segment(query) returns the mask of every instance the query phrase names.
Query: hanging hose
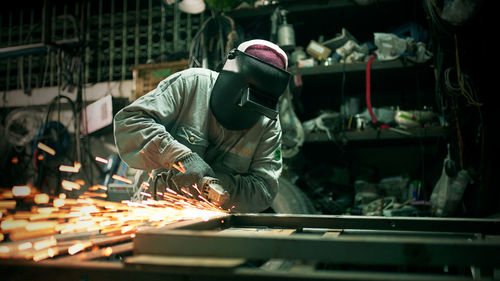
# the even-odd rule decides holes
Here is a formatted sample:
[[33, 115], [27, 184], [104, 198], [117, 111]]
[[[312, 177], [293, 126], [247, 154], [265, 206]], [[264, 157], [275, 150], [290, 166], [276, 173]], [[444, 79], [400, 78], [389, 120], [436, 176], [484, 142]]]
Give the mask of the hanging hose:
[[368, 60], [366, 68], [366, 105], [372, 120], [373, 125], [378, 123], [378, 121], [373, 111], [373, 110], [371, 102], [371, 65], [376, 56], [374, 53]]
[[189, 67], [199, 67], [208, 68], [213, 70], [217, 70], [217, 66], [224, 61], [228, 51], [234, 47], [239, 42], [240, 37], [233, 19], [225, 15], [212, 12], [212, 16], [203, 22], [193, 39], [190, 46], [189, 55]]

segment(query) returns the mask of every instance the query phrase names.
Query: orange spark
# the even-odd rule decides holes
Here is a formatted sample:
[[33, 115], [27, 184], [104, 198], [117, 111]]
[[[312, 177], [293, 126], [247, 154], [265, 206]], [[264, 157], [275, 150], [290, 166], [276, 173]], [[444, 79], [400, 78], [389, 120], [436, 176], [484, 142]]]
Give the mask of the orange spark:
[[55, 236], [52, 236], [48, 239], [47, 239], [35, 242], [33, 246], [35, 250], [40, 250], [54, 246], [57, 244], [57, 240], [53, 237]]
[[183, 173], [187, 172], [186, 171], [182, 163], [183, 162], [181, 162], [179, 160], [177, 164], [173, 163], [172, 166], [180, 172]]
[[63, 198], [56, 198], [58, 199], [54, 199], [53, 201], [53, 205], [56, 209], [57, 208], [64, 206], [65, 202], [65, 199]]
[[141, 192], [140, 194], [147, 197], [151, 197], [151, 194], [145, 192]]
[[62, 180], [61, 184], [63, 189], [70, 191], [74, 189], [80, 190], [80, 185], [78, 183], [66, 180]]
[[[0, 258], [17, 258], [21, 249], [21, 256], [34, 261], [38, 261], [66, 253], [72, 255], [90, 249], [95, 246], [103, 247], [102, 256], [112, 255], [113, 251], [111, 247], [103, 248], [109, 244], [95, 245], [91, 242], [75, 241], [58, 243], [54, 235], [61, 234], [83, 232], [97, 232], [99, 236], [113, 236], [125, 234], [131, 238], [135, 237], [135, 232], [142, 227], [162, 227], [170, 223], [197, 218], [206, 220], [213, 216], [222, 214], [227, 212], [218, 207], [190, 197], [190, 193], [185, 190], [179, 194], [170, 189], [156, 193], [161, 196], [161, 200], [151, 200], [151, 194], [147, 193], [147, 200], [131, 202], [125, 200], [121, 203], [106, 201], [94, 198], [76, 199], [67, 198], [63, 192], [52, 199], [48, 194], [38, 193], [32, 187], [28, 198], [22, 197], [15, 200], [0, 200], [1, 219], [0, 226], [0, 240], [9, 239], [16, 242], [15, 246], [0, 244]], [[16, 207], [16, 202], [21, 200], [31, 203], [42, 204], [52, 203], [52, 206], [31, 205], [30, 211], [22, 210], [13, 213], [10, 209]], [[8, 190], [8, 195], [4, 191], [0, 193], [0, 198], [14, 198], [12, 190]], [[73, 191], [76, 183], [68, 181], [63, 184]], [[91, 196], [98, 194], [104, 196], [105, 194], [86, 191], [82, 195]], [[106, 189], [106, 186], [93, 186], [91, 190]]]
[[185, 193], [191, 197], [194, 197], [192, 194], [183, 188], [181, 188], [181, 191]]
[[134, 230], [135, 229], [135, 225], [131, 225], [124, 227], [121, 229], [121, 233], [124, 234], [128, 233], [129, 232]]
[[125, 183], [131, 184], [133, 183], [130, 179], [114, 174], [112, 177], [113, 179], [124, 182]]
[[12, 191], [13, 195], [18, 197], [23, 196], [27, 196], [31, 194], [31, 187], [26, 185], [22, 186], [14, 186], [12, 189]]
[[19, 161], [18, 157], [14, 157], [11, 159], [11, 163], [13, 164], [17, 164]]
[[57, 248], [49, 248], [49, 249], [38, 252], [33, 256], [33, 260], [36, 262], [42, 260], [53, 257], [59, 253], [57, 252], [59, 252]]
[[108, 187], [102, 185], [98, 185], [98, 188], [102, 190], [107, 191], [108, 189]]
[[34, 197], [34, 202], [37, 204], [45, 204], [49, 202], [49, 196], [46, 194], [40, 193], [42, 194], [36, 194]]
[[109, 189], [105, 186], [101, 185], [95, 185], [88, 188], [89, 191], [96, 191], [100, 189], [106, 191]]
[[88, 241], [87, 242], [77, 243], [73, 245], [68, 248], [68, 253], [71, 255], [73, 255], [93, 245], [92, 244], [92, 243]]
[[40, 222], [31, 222], [27, 224], [26, 223], [25, 229], [29, 231], [54, 228], [57, 224], [57, 222], [55, 221], [44, 221]]
[[55, 150], [43, 143], [39, 142], [38, 141], [37, 147], [42, 150], [46, 152], [51, 155], [55, 155]]
[[171, 192], [169, 193], [175, 194], [178, 195], [176, 194], [178, 193], [173, 190], [169, 188], [166, 188], [166, 191]]
[[113, 251], [111, 247], [106, 247], [106, 248], [102, 250], [103, 255], [107, 257], [109, 257], [112, 253]]
[[19, 250], [21, 251], [29, 249], [33, 246], [31, 242], [27, 242], [20, 244], [18, 247]]
[[0, 223], [0, 229], [2, 229], [4, 231], [9, 231], [17, 228], [21, 228], [25, 227], [28, 223], [28, 221], [26, 220], [5, 220]]
[[0, 246], [0, 254], [5, 254], [9, 252], [10, 250], [8, 246]]
[[74, 166], [62, 165], [59, 166], [59, 171], [66, 172], [74, 173], [78, 173], [80, 171], [81, 165], [80, 163], [76, 162], [74, 162]]
[[148, 183], [144, 181], [144, 182], [141, 183], [141, 187], [145, 190], [149, 189], [149, 185], [150, 187], [149, 183]]
[[97, 156], [95, 157], [95, 161], [100, 162], [106, 164], [108, 164], [108, 160], [104, 158]]
[[197, 183], [195, 183], [192, 185], [193, 189], [194, 187], [196, 191], [200, 194], [201, 194], [200, 190], [198, 188]]
[[[42, 208], [37, 208], [36, 211], [40, 214], [49, 214], [53, 212], [58, 210], [58, 208], [44, 207]], [[57, 200], [56, 198], [55, 200]]]
[[85, 185], [85, 181], [80, 179], [76, 179], [78, 180], [75, 180], [75, 184], [76, 183], [81, 186]]
[[209, 201], [201, 195], [198, 195], [198, 199], [199, 198], [208, 203], [211, 204], [211, 202]]
[[[0, 195], [0, 199], [12, 199], [14, 196], [12, 192], [12, 190], [4, 190]], [[1, 209], [1, 205], [0, 207]]]
[[88, 191], [84, 192], [84, 195], [91, 197], [94, 197], [107, 198], [107, 194], [105, 193], [88, 192], [86, 192]]
[[44, 159], [44, 155], [43, 154], [39, 154], [37, 157], [38, 160], [41, 161]]

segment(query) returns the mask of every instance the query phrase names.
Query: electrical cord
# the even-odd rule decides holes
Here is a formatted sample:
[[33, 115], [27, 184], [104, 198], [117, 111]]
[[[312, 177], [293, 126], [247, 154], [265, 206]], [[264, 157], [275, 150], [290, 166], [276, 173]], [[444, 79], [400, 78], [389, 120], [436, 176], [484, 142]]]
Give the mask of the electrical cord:
[[450, 30], [452, 27], [444, 22], [441, 18], [441, 12], [435, 1], [436, 0], [427, 0], [423, 1], [424, 10], [432, 23], [432, 27], [443, 34], [451, 38], [452, 37], [452, 33]]
[[[225, 57], [229, 50], [233, 48], [239, 40], [239, 35], [237, 31], [236, 25], [233, 19], [225, 15], [216, 13], [212, 10], [211, 17], [204, 21], [193, 38], [189, 50], [189, 67], [203, 67], [216, 70], [221, 63], [225, 60]], [[216, 29], [215, 33], [210, 32], [212, 27]]]
[[482, 103], [479, 102], [475, 100], [469, 92], [465, 89], [464, 85], [463, 76], [461, 73], [459, 57], [458, 46], [457, 37], [455, 33], [454, 36], [455, 50], [456, 68], [457, 78], [457, 82], [460, 88], [460, 92], [466, 99], [469, 104], [476, 106], [482, 106]]
[[[481, 110], [482, 104], [478, 98], [470, 76], [463, 72], [461, 65], [459, 47], [457, 35], [461, 34], [461, 30], [457, 27], [447, 23], [441, 16], [441, 12], [435, 0], [425, 0], [423, 3], [425, 12], [429, 21], [430, 32], [434, 45], [434, 54], [436, 87], [435, 87], [437, 104], [440, 105], [440, 111], [445, 120], [450, 120], [450, 123], [454, 125], [457, 149], [458, 162], [461, 169], [465, 169], [467, 152], [465, 150], [469, 146], [464, 138], [471, 135], [469, 132], [465, 131], [461, 123], [461, 118], [464, 114], [459, 98], [463, 98], [466, 104], [477, 109], [478, 126], [474, 126], [477, 135], [475, 142], [479, 147], [479, 166], [484, 167], [484, 131], [483, 118]], [[445, 67], [448, 58], [453, 66]], [[447, 58], [447, 49], [453, 50]], [[449, 42], [449, 46], [442, 46]], [[466, 119], [470, 119], [469, 115]]]
[[[62, 95], [58, 95], [50, 102], [46, 109], [44, 121], [38, 132], [38, 134], [34, 140], [32, 152], [32, 161], [34, 169], [38, 174], [39, 189], [43, 189], [42, 173], [51, 171], [48, 169], [44, 169], [42, 164], [40, 167], [38, 164], [38, 156], [40, 155], [38, 147], [39, 140], [49, 141], [47, 140], [54, 141], [55, 149], [57, 154], [55, 157], [59, 158], [66, 157], [66, 150], [69, 146], [69, 134], [67, 128], [60, 122], [60, 117], [58, 117], [58, 122], [50, 121], [50, 117], [57, 103], [58, 115], [60, 115], [60, 101], [63, 99], [69, 103], [74, 117], [73, 120], [74, 121], [73, 125], [76, 131], [77, 126], [76, 111], [74, 103], [69, 97]], [[52, 132], [55, 132], [57, 140], [50, 139]], [[79, 147], [75, 147], [75, 150], [78, 151]]]

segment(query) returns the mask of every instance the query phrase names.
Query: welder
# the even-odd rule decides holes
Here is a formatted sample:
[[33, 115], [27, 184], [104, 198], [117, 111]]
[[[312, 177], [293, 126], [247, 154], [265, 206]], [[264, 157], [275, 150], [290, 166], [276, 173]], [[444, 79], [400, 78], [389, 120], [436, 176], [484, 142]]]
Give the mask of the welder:
[[173, 74], [159, 83], [156, 89], [141, 97], [119, 111], [114, 118], [114, 136], [119, 155], [127, 165], [138, 170], [135, 179], [135, 199], [142, 199], [141, 195], [147, 192], [154, 196], [157, 192], [165, 192], [169, 189], [183, 195], [188, 194], [197, 198], [204, 179], [213, 178], [218, 180], [228, 198], [221, 207], [232, 212], [262, 212], [269, 208], [278, 191], [278, 179], [282, 171], [281, 144], [282, 135], [278, 113], [278, 99], [288, 86], [290, 75], [287, 71], [288, 60], [285, 52], [275, 44], [265, 40], [255, 39], [244, 42], [229, 52], [220, 72], [202, 68], [190, 68]]

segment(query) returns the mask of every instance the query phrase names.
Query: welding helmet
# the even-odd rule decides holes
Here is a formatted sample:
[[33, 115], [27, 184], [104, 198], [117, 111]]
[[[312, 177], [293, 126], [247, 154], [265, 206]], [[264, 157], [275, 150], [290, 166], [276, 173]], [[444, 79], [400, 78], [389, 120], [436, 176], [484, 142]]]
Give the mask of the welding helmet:
[[210, 101], [210, 107], [217, 121], [228, 130], [242, 130], [249, 129], [263, 116], [276, 121], [278, 117], [278, 100], [287, 87], [291, 74], [286, 71], [287, 63], [286, 53], [273, 43], [258, 39], [245, 42], [236, 48], [230, 51], [212, 90]]

